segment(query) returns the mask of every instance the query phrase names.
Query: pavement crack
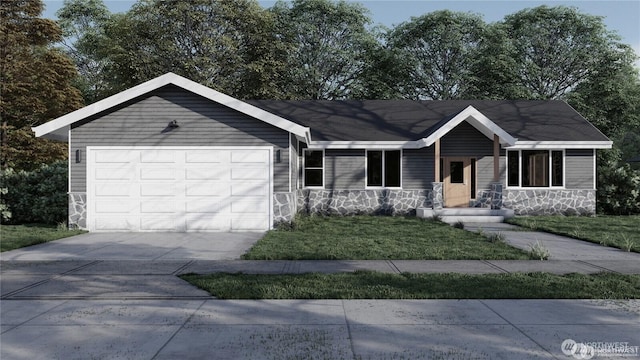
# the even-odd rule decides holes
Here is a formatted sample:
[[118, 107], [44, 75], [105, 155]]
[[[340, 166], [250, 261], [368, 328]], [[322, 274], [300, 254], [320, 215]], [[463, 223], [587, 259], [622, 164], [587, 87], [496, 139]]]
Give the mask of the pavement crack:
[[353, 357], [354, 360], [357, 360], [358, 358], [356, 354], [353, 337], [349, 320], [346, 312], [345, 301], [346, 300], [342, 300], [341, 302], [342, 304], [343, 312], [346, 325], [347, 329], [348, 337]]
[[493, 268], [505, 273], [510, 273], [510, 272], [487, 260], [480, 260], [484, 263], [488, 265]]
[[208, 300], [204, 300], [193, 312], [167, 340], [158, 350], [151, 358], [151, 360], [156, 359], [157, 357], [163, 350], [174, 338], [185, 326], [202, 307], [207, 301]]
[[559, 358], [546, 349], [541, 344], [526, 333], [516, 325], [500, 314], [482, 300], [477, 300], [492, 312], [502, 319], [508, 324], [511, 326], [528, 339], [538, 346], [541, 350], [545, 352], [555, 359]]

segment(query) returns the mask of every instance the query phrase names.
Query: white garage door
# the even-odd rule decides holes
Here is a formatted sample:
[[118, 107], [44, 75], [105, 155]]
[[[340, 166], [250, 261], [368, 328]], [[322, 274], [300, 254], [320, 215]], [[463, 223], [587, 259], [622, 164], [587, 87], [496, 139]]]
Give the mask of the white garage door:
[[224, 231], [265, 230], [270, 227], [272, 186], [271, 149], [267, 147], [251, 148], [208, 148], [142, 147], [116, 148], [88, 147], [87, 152], [88, 227], [90, 231]]

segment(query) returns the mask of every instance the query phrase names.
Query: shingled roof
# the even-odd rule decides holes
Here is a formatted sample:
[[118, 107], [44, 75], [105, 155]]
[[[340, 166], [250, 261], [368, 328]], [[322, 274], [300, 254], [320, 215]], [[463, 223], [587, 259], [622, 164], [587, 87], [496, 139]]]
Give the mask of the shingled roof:
[[496, 100], [455, 100], [433, 101], [391, 100], [336, 101], [332, 100], [310, 100], [292, 101], [270, 100], [251, 100], [246, 102], [257, 107], [311, 129], [311, 138], [316, 141], [414, 141], [428, 136], [467, 107], [472, 106], [509, 134], [520, 141], [608, 141], [610, 140], [568, 104], [562, 101]]

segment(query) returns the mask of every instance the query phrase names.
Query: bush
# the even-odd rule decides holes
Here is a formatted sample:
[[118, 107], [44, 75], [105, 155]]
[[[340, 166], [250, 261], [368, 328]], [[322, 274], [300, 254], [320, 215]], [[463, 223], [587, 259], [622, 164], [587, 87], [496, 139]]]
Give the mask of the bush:
[[16, 172], [11, 169], [3, 170], [0, 174], [1, 188], [6, 188], [6, 192], [3, 196], [3, 204], [7, 207], [6, 211], [11, 213], [10, 217], [2, 216], [2, 222], [16, 224], [33, 223], [56, 224], [66, 221], [68, 208], [67, 192], [68, 170], [66, 161], [59, 161], [48, 165], [44, 165], [37, 169], [29, 172], [23, 171]]
[[616, 148], [608, 151], [602, 151], [598, 153], [598, 180], [597, 203], [598, 212], [611, 215], [623, 215], [640, 214], [640, 171], [632, 169], [630, 165], [621, 161], [620, 152]]

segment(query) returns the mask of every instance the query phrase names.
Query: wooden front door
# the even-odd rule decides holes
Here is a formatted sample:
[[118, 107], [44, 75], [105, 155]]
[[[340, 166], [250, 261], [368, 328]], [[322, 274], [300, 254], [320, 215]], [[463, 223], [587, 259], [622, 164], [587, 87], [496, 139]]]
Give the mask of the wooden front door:
[[470, 192], [471, 172], [471, 158], [465, 157], [446, 157], [444, 160], [444, 197], [445, 207], [469, 207], [471, 196]]

